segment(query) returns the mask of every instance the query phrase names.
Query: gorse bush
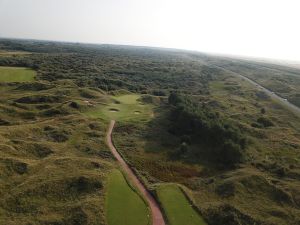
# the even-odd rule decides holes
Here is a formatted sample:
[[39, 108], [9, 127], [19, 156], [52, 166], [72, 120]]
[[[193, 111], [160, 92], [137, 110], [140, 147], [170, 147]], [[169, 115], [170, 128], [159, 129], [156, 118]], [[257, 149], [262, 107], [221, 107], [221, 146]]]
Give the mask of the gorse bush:
[[193, 101], [191, 97], [179, 95], [175, 93], [171, 93], [169, 97], [169, 104], [172, 106], [170, 119], [171, 121], [169, 131], [174, 134], [183, 137], [185, 141], [187, 139], [193, 144], [198, 144], [205, 145], [209, 151], [207, 155], [213, 160], [226, 165], [232, 165], [242, 161], [243, 157], [243, 151], [246, 146], [246, 139], [239, 129], [228, 121], [227, 121], [218, 114], [214, 112], [208, 107], [203, 105], [199, 105], [196, 101]]
[[265, 117], [261, 117], [257, 119], [257, 122], [263, 126], [264, 127], [269, 127], [274, 126], [274, 123], [268, 118]]

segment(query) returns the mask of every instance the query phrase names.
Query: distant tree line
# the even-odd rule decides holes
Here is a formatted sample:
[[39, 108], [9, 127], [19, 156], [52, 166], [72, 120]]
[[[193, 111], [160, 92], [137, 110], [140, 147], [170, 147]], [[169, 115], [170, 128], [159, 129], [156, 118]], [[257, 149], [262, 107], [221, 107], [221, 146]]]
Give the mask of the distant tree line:
[[143, 48], [123, 46], [101, 45], [78, 44], [41, 41], [25, 40], [0, 39], [0, 49], [6, 51], [25, 51], [32, 54], [9, 56], [1, 55], [0, 60], [0, 66], [19, 66], [32, 68], [37, 71], [37, 79], [51, 81], [62, 79], [71, 79], [79, 86], [85, 86], [96, 87], [105, 90], [127, 89], [134, 92], [146, 93], [155, 95], [164, 96], [173, 91], [179, 90], [184, 93], [203, 94], [208, 94], [208, 83], [218, 74], [222, 72], [211, 66], [194, 61], [184, 55], [171, 51], [147, 48]]

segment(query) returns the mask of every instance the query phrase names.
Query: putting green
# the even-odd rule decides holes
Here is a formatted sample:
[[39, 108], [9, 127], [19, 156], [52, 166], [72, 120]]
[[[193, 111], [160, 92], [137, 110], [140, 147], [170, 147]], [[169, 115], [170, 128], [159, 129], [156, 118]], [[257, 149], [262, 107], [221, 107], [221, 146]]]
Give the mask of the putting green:
[[114, 170], [109, 176], [105, 205], [106, 203], [106, 216], [108, 224], [109, 225], [148, 225], [150, 222], [149, 212], [147, 207], [145, 203], [136, 192], [133, 191], [128, 185], [125, 179], [122, 174], [119, 170]]
[[36, 72], [33, 70], [28, 68], [20, 67], [0, 67], [0, 82], [24, 82], [33, 81], [36, 75]]
[[205, 221], [201, 217], [193, 208], [185, 196], [177, 185], [173, 184], [169, 184], [165, 185], [160, 185], [157, 190], [158, 196], [159, 199], [165, 212], [170, 225], [206, 225]]
[[149, 104], [144, 104], [138, 101], [141, 96], [137, 94], [126, 94], [128, 95], [114, 96], [111, 97], [111, 103], [107, 105], [99, 105], [87, 112], [85, 114], [93, 118], [101, 118], [107, 120], [113, 119], [119, 121], [148, 121], [151, 117], [153, 113], [152, 110], [153, 106]]

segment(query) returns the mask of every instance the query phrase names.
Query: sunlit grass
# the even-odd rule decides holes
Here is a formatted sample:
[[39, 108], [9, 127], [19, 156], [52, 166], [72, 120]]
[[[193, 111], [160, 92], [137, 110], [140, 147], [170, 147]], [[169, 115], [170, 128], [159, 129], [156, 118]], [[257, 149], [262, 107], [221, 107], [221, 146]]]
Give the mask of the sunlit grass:
[[22, 82], [33, 81], [36, 75], [36, 72], [33, 70], [28, 68], [20, 67], [0, 67], [0, 82]]
[[124, 178], [121, 172], [115, 169], [109, 176], [106, 199], [106, 216], [108, 224], [109, 225], [148, 225], [150, 219], [149, 212], [145, 203], [136, 192], [131, 189]]
[[115, 96], [111, 97], [111, 103], [104, 105], [99, 105], [85, 113], [87, 115], [93, 118], [99, 118], [107, 120], [113, 119], [119, 121], [147, 121], [151, 118], [152, 114], [152, 110], [153, 106], [149, 104], [144, 104], [138, 101], [141, 95], [133, 94], [129, 94], [127, 95]]
[[166, 214], [168, 221], [170, 225], [183, 225], [181, 224], [190, 225], [206, 225], [205, 221], [201, 218], [201, 217], [192, 207], [189, 202], [184, 195], [177, 185], [173, 184], [169, 184], [165, 185], [160, 185], [157, 190], [158, 196], [164, 210]]

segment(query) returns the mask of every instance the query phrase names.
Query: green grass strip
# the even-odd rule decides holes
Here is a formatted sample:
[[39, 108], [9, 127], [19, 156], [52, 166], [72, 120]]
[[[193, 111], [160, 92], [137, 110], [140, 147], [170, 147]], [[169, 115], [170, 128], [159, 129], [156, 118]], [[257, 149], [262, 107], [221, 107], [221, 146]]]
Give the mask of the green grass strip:
[[157, 190], [158, 197], [164, 210], [170, 225], [206, 225], [205, 221], [202, 218], [194, 209], [189, 202], [178, 186], [174, 184], [168, 184], [166, 185], [160, 185]]
[[33, 70], [28, 68], [20, 67], [0, 67], [0, 82], [26, 82], [33, 81], [36, 75], [36, 72]]
[[147, 207], [145, 203], [135, 191], [133, 191], [126, 181], [122, 173], [118, 170], [114, 170], [109, 176], [107, 191], [106, 200], [106, 216], [108, 224], [109, 225], [148, 225], [150, 220], [149, 212]]

